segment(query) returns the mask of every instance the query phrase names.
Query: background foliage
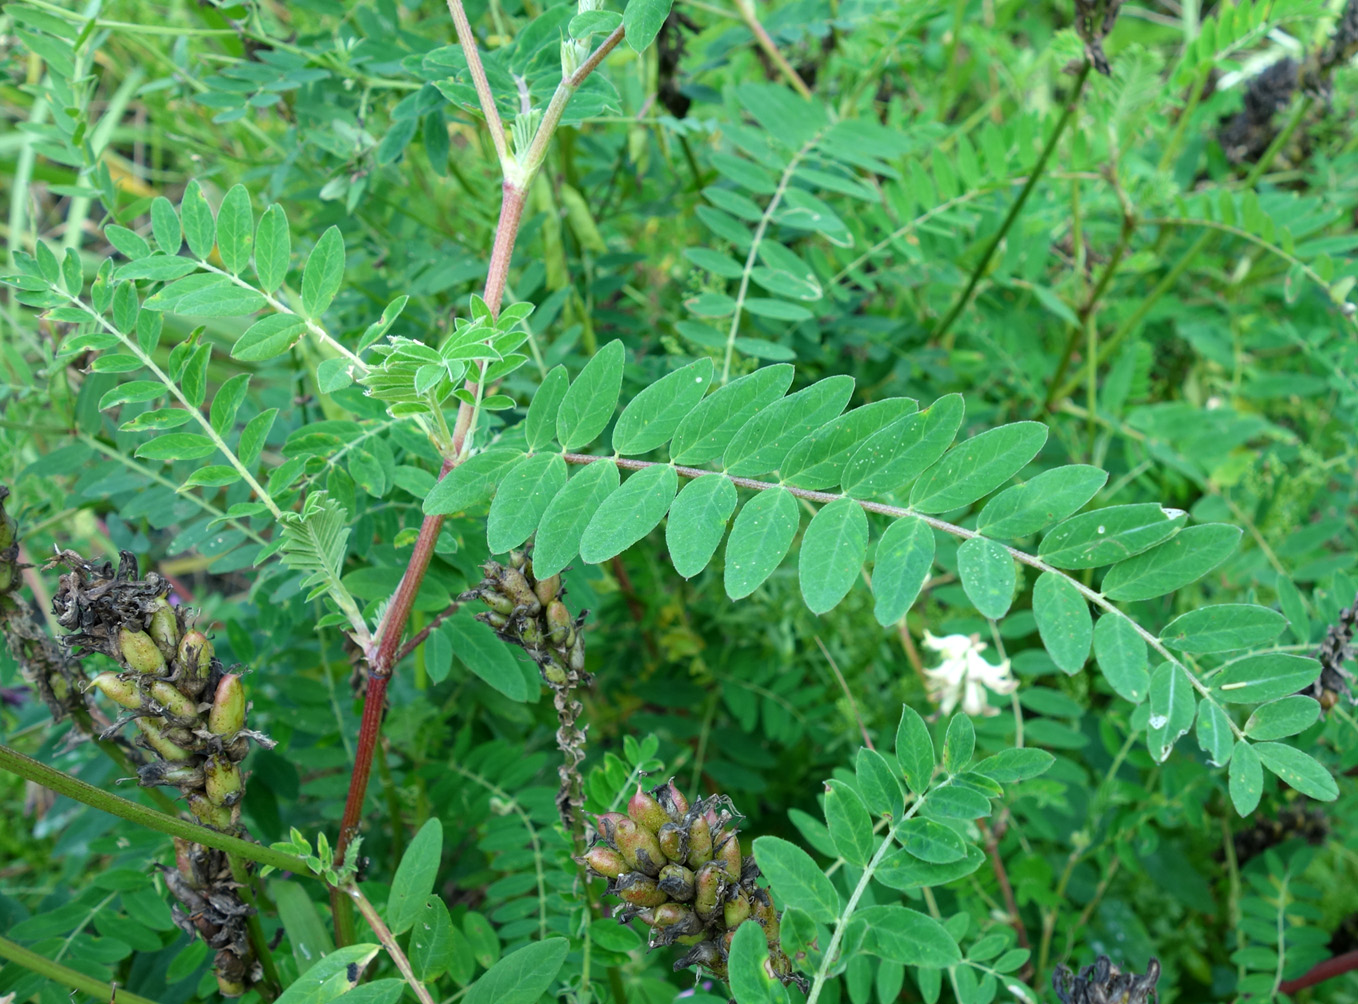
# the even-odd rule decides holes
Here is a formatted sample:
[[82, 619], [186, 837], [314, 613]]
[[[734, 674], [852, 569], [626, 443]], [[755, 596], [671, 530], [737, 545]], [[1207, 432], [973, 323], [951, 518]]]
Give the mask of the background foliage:
[[[904, 904], [947, 933], [939, 954], [859, 942], [821, 1000], [1038, 999], [1057, 965], [1105, 953], [1136, 972], [1160, 958], [1162, 1001], [1267, 997], [1355, 942], [1354, 725], [1347, 688], [1252, 736], [1291, 743], [1323, 764], [1223, 768], [1211, 713], [1165, 758], [1162, 733], [1193, 723], [1154, 655], [1126, 668], [1117, 617], [1091, 619], [1077, 585], [1121, 601], [1133, 620], [1208, 671], [1232, 657], [1170, 643], [1174, 618], [1223, 602], [1276, 608], [1287, 625], [1225, 648], [1309, 657], [1354, 598], [1358, 145], [1353, 68], [1358, 9], [1305, 1], [1128, 6], [1100, 43], [1104, 12], [1058, 7], [1012, 3], [678, 3], [644, 52], [620, 46], [576, 94], [528, 196], [506, 296], [498, 321], [480, 303], [500, 202], [500, 172], [447, 11], [440, 4], [57, 4], [27, 0], [2, 11], [6, 294], [0, 317], [0, 471], [31, 562], [58, 545], [103, 558], [125, 548], [170, 579], [227, 664], [247, 667], [252, 724], [279, 744], [251, 754], [243, 823], [263, 843], [336, 831], [354, 757], [362, 677], [345, 631], [370, 632], [402, 577], [424, 513], [447, 513], [410, 625], [434, 630], [395, 670], [364, 830], [368, 896], [382, 905], [404, 853], [439, 820], [444, 946], [406, 949], [450, 1000], [513, 950], [569, 942], [548, 993], [663, 1002], [694, 982], [633, 930], [590, 916], [556, 807], [556, 716], [533, 667], [454, 604], [491, 553], [522, 544], [543, 514], [530, 484], [506, 502], [510, 458], [550, 448], [691, 462], [615, 414], [685, 365], [721, 384], [786, 363], [791, 392], [842, 387], [852, 409], [956, 400], [958, 441], [1001, 427], [1016, 465], [932, 509], [919, 488], [880, 498], [986, 533], [989, 492], [1070, 464], [1103, 469], [1093, 506], [1170, 506], [1188, 514], [1179, 541], [1219, 523], [1239, 528], [1197, 575], [1122, 597], [1081, 564], [1050, 580], [945, 532], [917, 532], [935, 559], [908, 614], [882, 615], [883, 582], [856, 583], [864, 559], [806, 567], [808, 521], [792, 558], [741, 580], [721, 549], [705, 558], [659, 511], [635, 533], [559, 545], [571, 610], [588, 609], [586, 808], [618, 809], [643, 773], [734, 799], [746, 835], [795, 843], [842, 901], [863, 874], [835, 800], [864, 795], [864, 744], [907, 762], [920, 737], [897, 742], [902, 703], [923, 715], [950, 776], [972, 759], [925, 672], [940, 661], [923, 636], [976, 635], [1019, 681], [969, 706], [978, 761], [1022, 744], [1056, 757], [1040, 778], [1009, 777], [984, 812], [943, 814], [930, 874], [880, 872], [860, 910]], [[212, 996], [207, 948], [176, 931], [149, 861], [169, 859], [169, 841], [0, 774], [5, 810], [0, 931], [31, 950], [165, 1004]], [[471, 5], [492, 89], [521, 146], [558, 83], [562, 36], [586, 33], [573, 6]], [[4, 742], [105, 788], [123, 775], [27, 692], [13, 658], [0, 654]], [[333, 944], [319, 887], [269, 877], [263, 921], [287, 983]], [[480, 398], [472, 461], [433, 491], [465, 377], [501, 383]], [[0, 970], [0, 993], [57, 1004], [68, 990], [12, 962]], [[1358, 1000], [1352, 974], [1296, 992], [1300, 1000]], [[810, 501], [773, 489], [739, 499], [809, 517]], [[1083, 503], [1012, 538], [1028, 554], [1055, 548], [1038, 530]], [[1311, 684], [1313, 668], [1258, 693], [1272, 700]], [[1014, 447], [1032, 420], [1048, 425], [1044, 446]], [[38, 607], [49, 607], [51, 580], [28, 575]], [[853, 490], [841, 473], [810, 490]]]

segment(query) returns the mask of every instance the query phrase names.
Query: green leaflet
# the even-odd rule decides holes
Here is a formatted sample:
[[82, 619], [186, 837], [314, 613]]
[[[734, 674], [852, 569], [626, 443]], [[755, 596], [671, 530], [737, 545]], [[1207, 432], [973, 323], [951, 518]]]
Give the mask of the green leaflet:
[[714, 365], [710, 357], [704, 357], [669, 374], [642, 390], [624, 409], [613, 430], [612, 443], [615, 452], [623, 456], [641, 455], [665, 445], [683, 420], [700, 402], [710, 387]]
[[726, 545], [724, 581], [726, 592], [731, 599], [741, 599], [753, 592], [775, 569], [789, 550], [799, 525], [799, 510], [795, 498], [786, 489], [776, 488], [761, 492], [745, 504], [736, 518]]
[[626, 41], [635, 52], [640, 53], [650, 46], [654, 41], [670, 11], [672, 0], [628, 0], [623, 13], [623, 23]]
[[1185, 669], [1173, 663], [1163, 662], [1152, 675], [1149, 690], [1149, 712], [1146, 740], [1152, 757], [1158, 762], [1163, 762], [1168, 756], [1177, 740], [1191, 729], [1195, 716], [1196, 708], [1193, 688]]
[[532, 942], [494, 963], [487, 972], [472, 984], [463, 1000], [465, 1004], [534, 1004], [551, 985], [563, 965], [570, 947], [569, 939], [554, 937], [541, 941]]
[[192, 254], [201, 261], [205, 261], [211, 254], [216, 240], [216, 224], [212, 210], [196, 179], [189, 181], [182, 198], [180, 210], [185, 238]]
[[602, 347], [581, 371], [564, 395], [556, 415], [556, 433], [558, 441], [564, 450], [576, 450], [594, 441], [604, 430], [613, 414], [621, 386], [625, 354], [622, 342], [615, 340]]
[[[158, 196], [153, 199], [150, 207], [153, 235], [158, 248], [167, 255], [177, 255], [181, 247], [183, 238], [179, 218], [173, 204], [163, 196]], [[73, 285], [67, 282], [71, 292], [77, 292], [83, 283]]]
[[955, 447], [921, 476], [912, 489], [910, 500], [912, 509], [926, 513], [943, 513], [966, 506], [987, 494], [1016, 474], [1033, 459], [1046, 441], [1048, 433], [1046, 426], [1036, 422], [1018, 422], [988, 430]]
[[329, 307], [340, 287], [343, 278], [345, 265], [345, 251], [343, 237], [337, 226], [331, 226], [322, 235], [309, 255], [303, 269], [302, 286], [302, 311], [308, 318], [317, 319]]
[[1088, 502], [1107, 481], [1108, 474], [1099, 468], [1085, 465], [1070, 465], [1042, 472], [1027, 482], [1006, 489], [985, 505], [978, 520], [978, 531], [993, 538], [1013, 539], [1031, 535], [1058, 521], [1068, 517]]
[[898, 835], [904, 847], [911, 855], [929, 863], [944, 864], [965, 859], [967, 845], [953, 829], [937, 822], [916, 817], [903, 822], [898, 829]]
[[861, 867], [867, 864], [875, 849], [876, 842], [872, 830], [872, 820], [864, 803], [856, 791], [842, 780], [829, 780], [826, 785], [824, 807], [827, 829], [838, 854], [851, 864]]
[[290, 265], [291, 253], [290, 231], [285, 211], [280, 205], [272, 205], [263, 213], [256, 229], [254, 252], [255, 270], [261, 289], [266, 293], [272, 293], [284, 283]]
[[541, 579], [563, 570], [578, 554], [582, 537], [588, 524], [603, 503], [619, 487], [620, 477], [616, 464], [607, 460], [600, 460], [586, 466], [573, 476], [548, 504], [536, 532], [533, 555], [534, 573]]
[[217, 222], [217, 245], [219, 254], [226, 269], [234, 275], [239, 275], [249, 263], [254, 245], [254, 222], [249, 192], [243, 185], [237, 184], [230, 189], [224, 197], [218, 211]]
[[1174, 619], [1160, 633], [1159, 638], [1168, 647], [1189, 653], [1211, 653], [1251, 648], [1274, 640], [1288, 622], [1280, 613], [1268, 608], [1251, 604], [1219, 604], [1190, 611]]
[[759, 369], [716, 390], [683, 419], [675, 431], [671, 444], [671, 458], [674, 463], [687, 465], [705, 463], [721, 456], [738, 430], [754, 415], [783, 396], [793, 379], [794, 368], [786, 363]]
[[564, 365], [557, 365], [549, 371], [534, 394], [525, 418], [525, 437], [528, 449], [534, 451], [545, 449], [556, 440], [556, 421], [560, 406], [569, 386], [569, 376]]
[[491, 553], [503, 553], [524, 543], [536, 528], [549, 503], [565, 484], [567, 476], [565, 462], [559, 454], [537, 454], [528, 457], [504, 475], [491, 506], [487, 523], [487, 540]]
[[1225, 766], [1231, 758], [1234, 742], [1229, 719], [1225, 711], [1209, 698], [1203, 697], [1199, 703], [1196, 727], [1196, 737], [1200, 747], [1208, 756], [1211, 763], [1215, 766]]
[[789, 841], [773, 836], [761, 836], [753, 841], [753, 852], [760, 869], [784, 904], [806, 911], [813, 919], [826, 924], [833, 923], [840, 913], [840, 899], [832, 884], [808, 853]]
[[852, 377], [841, 375], [822, 380], [770, 405], [754, 415], [738, 431], [723, 455], [723, 468], [728, 475], [753, 477], [778, 469], [794, 445], [815, 429], [841, 412], [852, 394], [854, 382]]
[[1338, 798], [1338, 788], [1334, 779], [1326, 768], [1309, 755], [1293, 747], [1274, 742], [1261, 742], [1253, 747], [1263, 765], [1287, 784], [1303, 794], [1322, 801], [1332, 801]]
[[1246, 723], [1244, 731], [1250, 738], [1263, 741], [1280, 739], [1298, 733], [1315, 723], [1320, 713], [1320, 704], [1311, 697], [1302, 695], [1291, 695], [1263, 705], [1255, 709]]
[[867, 498], [896, 490], [908, 484], [938, 460], [953, 441], [964, 415], [964, 403], [960, 394], [951, 394], [938, 399], [926, 410], [899, 420], [868, 438], [849, 460], [840, 483], [844, 493], [857, 498]]
[[1229, 766], [1228, 781], [1228, 790], [1231, 800], [1239, 815], [1246, 816], [1253, 812], [1258, 805], [1262, 792], [1262, 770], [1260, 758], [1251, 744], [1243, 741], [1235, 745]]
[[1131, 601], [1150, 599], [1178, 589], [1196, 580], [1221, 563], [1233, 552], [1243, 532], [1240, 528], [1224, 524], [1208, 524], [1184, 529], [1173, 537], [1153, 548], [1112, 567], [1103, 580], [1102, 591], [1110, 600]]
[[1002, 546], [983, 537], [973, 537], [964, 542], [958, 549], [957, 555], [959, 576], [967, 597], [983, 616], [996, 620], [1004, 616], [1011, 604], [1016, 583], [1016, 572], [1014, 560]]
[[1268, 653], [1245, 658], [1230, 664], [1211, 680], [1212, 688], [1221, 700], [1234, 703], [1258, 703], [1271, 701], [1294, 693], [1315, 681], [1320, 673], [1320, 663], [1315, 659], [1283, 653]]
[[907, 705], [903, 705], [902, 712], [895, 738], [895, 757], [910, 791], [918, 795], [927, 791], [935, 768], [934, 746], [927, 726], [919, 714]]
[[861, 573], [869, 536], [867, 518], [861, 506], [850, 498], [840, 498], [822, 507], [812, 519], [802, 538], [799, 560], [799, 578], [802, 594], [812, 613], [821, 614], [832, 609], [843, 599]]
[[535, 701], [540, 690], [540, 679], [536, 667], [529, 662], [515, 657], [512, 650], [500, 640], [489, 626], [475, 620], [470, 610], [465, 609], [445, 621], [440, 630], [452, 641], [452, 651], [460, 662], [477, 677], [510, 700], [521, 703]]
[[908, 398], [893, 398], [860, 407], [831, 420], [795, 444], [779, 468], [782, 481], [790, 486], [812, 490], [830, 489], [838, 484], [848, 461], [865, 439], [882, 428], [916, 410], [917, 403]]
[[235, 343], [231, 351], [232, 357], [245, 361], [264, 361], [282, 355], [304, 336], [306, 329], [304, 320], [289, 314], [270, 314], [253, 323]]
[[1132, 703], [1139, 704], [1146, 698], [1149, 686], [1148, 653], [1146, 642], [1126, 618], [1117, 614], [1108, 613], [1101, 616], [1095, 625], [1093, 635], [1094, 653], [1100, 670], [1115, 692]]
[[1070, 676], [1082, 669], [1088, 657], [1093, 637], [1093, 623], [1086, 600], [1073, 583], [1062, 574], [1048, 571], [1038, 576], [1033, 595], [1033, 611], [1041, 639], [1058, 668]]
[[1093, 568], [1121, 561], [1151, 547], [1176, 533], [1187, 518], [1186, 513], [1150, 503], [1115, 506], [1077, 515], [1054, 527], [1043, 539], [1037, 554], [1050, 564], [1065, 569]]
[[872, 587], [875, 597], [874, 615], [880, 625], [887, 626], [897, 623], [904, 616], [916, 599], [931, 569], [935, 553], [935, 542], [933, 529], [922, 520], [906, 516], [895, 521], [882, 536], [877, 545], [872, 574]]
[[666, 541], [675, 570], [685, 578], [690, 578], [707, 566], [720, 542], [738, 499], [736, 489], [730, 480], [722, 475], [714, 474], [696, 478], [685, 485], [671, 505], [666, 528]]
[[974, 728], [968, 715], [958, 712], [951, 717], [946, 731], [941, 763], [944, 771], [950, 774], [957, 774], [966, 768], [971, 761], [975, 750], [975, 735]]
[[583, 561], [594, 564], [608, 560], [638, 541], [658, 525], [674, 499], [678, 485], [678, 477], [674, 468], [667, 465], [655, 465], [641, 470], [632, 475], [597, 507], [580, 540], [580, 554]]
[[426, 515], [444, 515], [456, 513], [490, 502], [500, 481], [508, 471], [525, 456], [520, 451], [503, 448], [493, 448], [470, 457], [436, 483], [425, 496], [423, 510]]
[[387, 904], [385, 919], [392, 933], [399, 935], [410, 929], [428, 897], [432, 893], [441, 858], [443, 839], [442, 825], [438, 817], [432, 817], [424, 823], [404, 852], [393, 878]]

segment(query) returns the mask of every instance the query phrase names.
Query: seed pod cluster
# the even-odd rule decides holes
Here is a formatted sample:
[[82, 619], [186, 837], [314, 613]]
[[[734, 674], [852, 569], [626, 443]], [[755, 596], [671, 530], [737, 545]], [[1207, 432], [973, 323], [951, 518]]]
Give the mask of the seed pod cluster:
[[[54, 563], [68, 567], [52, 602], [60, 625], [68, 629], [67, 645], [78, 658], [98, 653], [116, 660], [120, 669], [99, 672], [87, 684], [124, 710], [105, 735], [112, 735], [132, 720], [140, 733], [134, 741], [150, 755], [138, 769], [140, 784], [177, 787], [191, 812], [204, 826], [243, 836], [239, 821], [245, 781], [239, 766], [248, 753], [250, 739], [268, 748], [273, 742], [246, 727], [247, 704], [240, 675], [226, 672], [205, 633], [189, 627], [185, 609], [169, 602], [170, 583], [154, 572], [139, 578], [135, 556], [123, 551], [116, 573], [110, 563], [90, 563], [70, 551], [60, 553]], [[222, 994], [239, 997], [260, 975], [258, 963], [248, 943], [246, 919], [253, 910], [241, 900], [226, 854], [194, 844], [177, 844], [177, 871], [166, 870], [166, 884], [184, 908], [172, 911], [178, 925], [187, 932], [200, 934], [217, 953], [214, 964]]]
[[575, 725], [583, 707], [570, 693], [578, 686], [588, 686], [593, 677], [585, 671], [584, 612], [572, 617], [563, 600], [565, 594], [559, 574], [537, 579], [529, 551], [512, 551], [507, 564], [490, 561], [481, 566], [485, 577], [477, 586], [458, 597], [461, 602], [480, 600], [490, 608], [475, 618], [493, 628], [500, 639], [523, 649], [535, 662], [544, 681], [552, 688], [558, 717], [557, 743], [564, 759], [558, 769], [560, 785], [556, 799], [559, 814], [568, 832], [575, 832], [583, 802], [578, 764], [584, 759], [585, 733]]
[[1146, 974], [1124, 973], [1106, 955], [1099, 955], [1094, 965], [1083, 967], [1077, 976], [1068, 966], [1058, 966], [1052, 977], [1053, 986], [1061, 1004], [1145, 1004], [1155, 997], [1155, 986], [1162, 969], [1157, 958], [1150, 958]]
[[753, 856], [743, 856], [735, 823], [741, 818], [726, 797], [715, 796], [690, 802], [671, 781], [645, 792], [639, 784], [626, 813], [607, 813], [597, 819], [595, 841], [583, 857], [591, 872], [608, 880], [608, 892], [625, 902], [616, 915], [623, 924], [639, 918], [651, 928], [650, 947], [678, 945], [687, 949], [674, 965], [675, 970], [697, 966], [718, 978], [726, 978], [728, 956], [735, 930], [746, 921], [761, 926], [769, 948], [768, 973], [784, 983], [805, 984], [780, 946], [780, 919], [767, 890], [758, 884], [760, 873]]
[[1316, 699], [1327, 712], [1342, 701], [1351, 704], [1358, 703], [1358, 698], [1353, 689], [1354, 674], [1344, 664], [1354, 659], [1353, 637], [1358, 621], [1358, 596], [1351, 605], [1340, 612], [1336, 621], [1329, 626], [1315, 657], [1320, 661], [1322, 669], [1318, 679], [1298, 692]]

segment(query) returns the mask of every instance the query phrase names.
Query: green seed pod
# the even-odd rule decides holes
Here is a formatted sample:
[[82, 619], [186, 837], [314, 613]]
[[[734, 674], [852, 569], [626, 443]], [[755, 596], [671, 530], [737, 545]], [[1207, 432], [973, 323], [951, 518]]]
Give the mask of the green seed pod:
[[661, 850], [655, 834], [639, 825], [629, 818], [625, 817], [614, 826], [613, 839], [618, 849], [631, 868], [653, 877], [659, 874], [660, 869], [666, 860]]
[[659, 876], [659, 887], [673, 899], [686, 902], [693, 900], [695, 893], [695, 876], [693, 872], [679, 864], [668, 864], [661, 869]]
[[141, 710], [145, 703], [142, 695], [134, 681], [114, 672], [101, 672], [91, 680], [89, 684], [119, 705], [130, 710]]
[[548, 684], [555, 686], [563, 686], [569, 681], [569, 677], [566, 671], [558, 664], [553, 660], [542, 665], [541, 669], [543, 677]]
[[506, 618], [514, 613], [515, 605], [511, 599], [498, 593], [485, 592], [481, 594], [482, 598], [491, 609], [491, 613], [500, 615]]
[[199, 718], [196, 702], [184, 694], [168, 681], [160, 680], [153, 680], [148, 688], [151, 698], [163, 709], [162, 713], [168, 718], [180, 723], [197, 723]]
[[16, 565], [7, 560], [2, 556], [0, 556], [0, 594], [8, 592], [15, 583], [19, 580]]
[[499, 579], [502, 592], [514, 602], [516, 608], [522, 608], [530, 616], [536, 616], [541, 610], [542, 606], [528, 581], [520, 571], [514, 568], [502, 569]]
[[627, 869], [626, 862], [618, 851], [603, 844], [595, 844], [584, 855], [585, 863], [595, 874], [609, 878], [616, 878], [622, 875]]
[[694, 883], [695, 887], [694, 908], [704, 923], [708, 923], [717, 915], [721, 905], [721, 900], [727, 886], [727, 881], [722, 863], [714, 860], [706, 863], [697, 871]]
[[658, 832], [670, 819], [666, 810], [653, 796], [645, 792], [638, 783], [635, 793], [628, 803], [628, 815], [640, 825], [654, 832]]
[[574, 640], [574, 632], [573, 621], [565, 605], [560, 600], [554, 599], [546, 605], [546, 616], [549, 629], [548, 637], [552, 644], [558, 646], [569, 646]]
[[661, 826], [657, 834], [657, 838], [663, 853], [670, 862], [681, 864], [686, 862], [688, 854], [688, 830], [678, 822], [667, 822]]
[[752, 916], [763, 928], [768, 944], [772, 946], [778, 945], [780, 938], [780, 919], [767, 892], [757, 887], [751, 894], [752, 902]]
[[6, 550], [15, 544], [17, 537], [17, 520], [9, 513], [4, 510], [2, 500], [0, 500], [0, 551]]
[[657, 907], [667, 902], [667, 895], [659, 888], [655, 878], [636, 872], [626, 872], [617, 879], [614, 886], [615, 893], [625, 901], [633, 905], [643, 907]]
[[193, 630], [184, 634], [177, 647], [177, 662], [178, 676], [175, 682], [181, 691], [191, 697], [199, 697], [208, 684], [211, 673], [214, 650], [212, 642], [201, 631]]
[[176, 612], [165, 597], [156, 597], [148, 628], [148, 632], [167, 661], [174, 660], [178, 652], [180, 637], [180, 629]]
[[687, 859], [688, 866], [696, 872], [712, 858], [712, 844], [710, 828], [706, 819], [703, 815], [690, 812], [690, 816], [694, 816], [689, 823], [689, 847]]
[[163, 719], [143, 717], [136, 719], [136, 724], [141, 731], [146, 745], [165, 760], [172, 762], [182, 762], [190, 760], [194, 754], [173, 742], [166, 734]]
[[242, 981], [224, 976], [220, 973], [216, 973], [216, 979], [221, 996], [229, 998], [236, 998], [244, 995], [246, 988]]
[[732, 897], [723, 904], [723, 919], [726, 927], [732, 929], [738, 926], [750, 917], [752, 910], [752, 902], [747, 892], [743, 889], [737, 891]]
[[208, 717], [208, 729], [215, 735], [226, 737], [233, 736], [243, 728], [245, 723], [245, 698], [239, 675], [229, 674], [222, 678], [218, 685]]
[[[138, 770], [143, 786], [148, 785], [148, 776], [154, 777], [153, 783], [172, 786], [187, 790], [202, 788], [205, 782], [205, 774], [202, 767], [190, 764], [170, 765], [159, 761], [155, 761]], [[147, 768], [158, 768], [149, 772]]]
[[481, 620], [493, 628], [498, 629], [503, 629], [508, 625], [509, 621], [508, 615], [491, 610], [482, 614], [478, 615], [476, 619]]
[[[702, 966], [716, 973], [719, 977], [724, 974], [726, 963], [721, 954], [721, 950], [716, 942], [709, 940], [705, 940], [698, 943], [687, 953], [674, 963], [674, 972], [694, 966]], [[720, 968], [721, 972], [716, 972]]]
[[527, 620], [522, 623], [520, 631], [520, 638], [525, 645], [535, 647], [540, 646], [543, 640], [542, 632], [536, 620]]
[[575, 640], [570, 650], [568, 660], [570, 670], [578, 672], [582, 672], [585, 667], [584, 638], [582, 634], [577, 633]]
[[735, 831], [724, 834], [719, 845], [715, 849], [714, 860], [721, 861], [728, 876], [733, 881], [737, 881], [741, 878], [742, 860], [739, 840]]
[[766, 964], [773, 977], [785, 983], [790, 982], [794, 971], [791, 959], [783, 952], [779, 946], [770, 944], [769, 958]]
[[536, 581], [534, 588], [535, 594], [544, 606], [548, 606], [554, 601], [558, 600], [561, 590], [561, 579], [559, 573]]
[[682, 939], [697, 936], [700, 941], [704, 930], [704, 925], [692, 908], [675, 902], [667, 902], [655, 908], [655, 918], [652, 928], [651, 945], [674, 944]]
[[682, 822], [690, 807], [688, 800], [675, 785], [672, 777], [669, 781], [652, 789], [651, 794], [664, 806], [673, 822], [678, 823]]
[[123, 627], [118, 634], [118, 648], [121, 661], [131, 669], [146, 675], [164, 675], [166, 668], [166, 659], [151, 636], [141, 631], [133, 631]]
[[611, 845], [615, 846], [614, 833], [618, 823], [628, 819], [623, 813], [610, 812], [602, 815], [598, 818], [596, 828], [599, 835]]
[[193, 791], [187, 794], [186, 798], [191, 812], [205, 825], [224, 830], [228, 830], [234, 827], [234, 813], [232, 809], [212, 803], [204, 793]]
[[205, 792], [209, 800], [219, 806], [229, 808], [239, 802], [243, 793], [243, 782], [239, 768], [225, 756], [215, 755], [210, 757], [204, 766]]

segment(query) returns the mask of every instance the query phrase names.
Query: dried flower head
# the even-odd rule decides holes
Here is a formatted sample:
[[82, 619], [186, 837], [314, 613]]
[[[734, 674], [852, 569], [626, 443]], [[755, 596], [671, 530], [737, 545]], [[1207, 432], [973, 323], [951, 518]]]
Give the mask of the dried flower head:
[[1159, 1000], [1154, 988], [1161, 971], [1158, 959], [1150, 958], [1146, 974], [1124, 973], [1106, 956], [1100, 955], [1093, 966], [1084, 967], [1077, 976], [1068, 966], [1058, 966], [1052, 978], [1053, 986], [1061, 1004], [1145, 1004], [1150, 1000]]
[[971, 716], [994, 716], [1000, 712], [988, 703], [986, 689], [1001, 695], [1011, 694], [1017, 687], [1017, 681], [1013, 680], [1009, 659], [994, 666], [980, 656], [989, 647], [975, 636], [957, 635], [937, 637], [926, 631], [923, 643], [925, 647], [941, 655], [943, 659], [939, 666], [924, 671], [930, 700], [938, 704], [943, 714], [950, 714], [960, 701], [963, 712]]

